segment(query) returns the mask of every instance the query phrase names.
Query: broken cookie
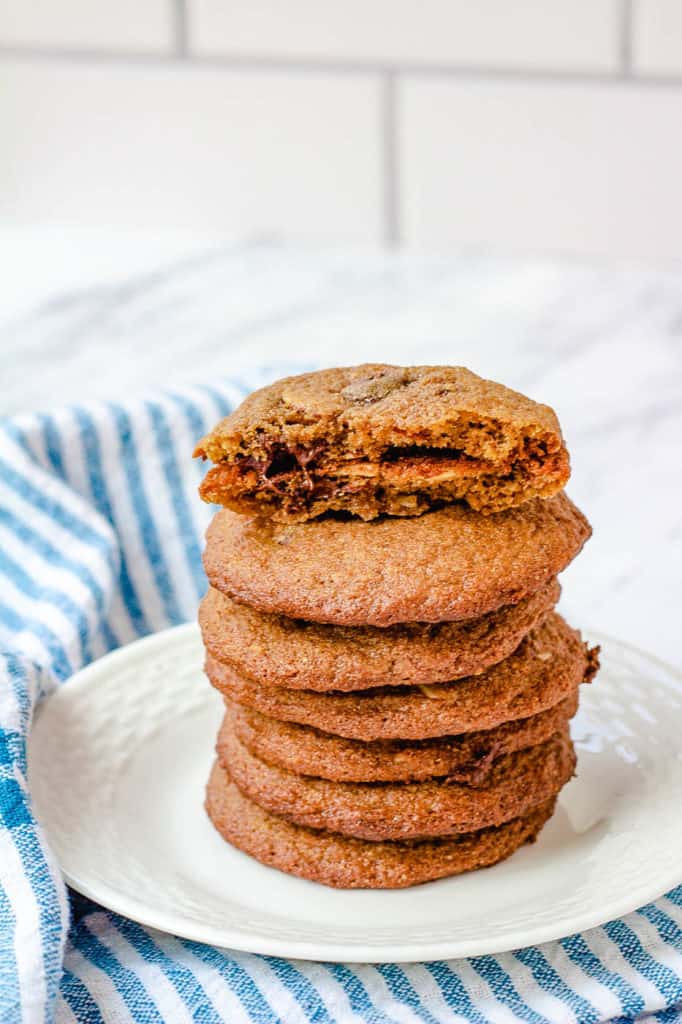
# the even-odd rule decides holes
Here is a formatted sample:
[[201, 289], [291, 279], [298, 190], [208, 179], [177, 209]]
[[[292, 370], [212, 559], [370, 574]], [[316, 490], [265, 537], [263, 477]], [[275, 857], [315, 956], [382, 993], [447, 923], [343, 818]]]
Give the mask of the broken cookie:
[[379, 364], [366, 365], [325, 370], [284, 379], [251, 395], [199, 443], [194, 454], [214, 462], [199, 491], [204, 499], [244, 513], [265, 515], [278, 521], [305, 521], [328, 512], [347, 513], [368, 520], [383, 514], [411, 516], [460, 500], [479, 512], [489, 513], [517, 506], [534, 497], [549, 497], [563, 488], [570, 474], [569, 458], [555, 414], [550, 408], [460, 367], [401, 367]]

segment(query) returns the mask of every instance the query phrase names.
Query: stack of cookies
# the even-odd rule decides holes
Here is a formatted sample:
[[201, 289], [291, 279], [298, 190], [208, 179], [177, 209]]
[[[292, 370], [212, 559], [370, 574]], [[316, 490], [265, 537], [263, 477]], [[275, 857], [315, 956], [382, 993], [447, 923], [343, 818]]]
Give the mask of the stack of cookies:
[[557, 578], [590, 536], [590, 525], [562, 490], [569, 476], [569, 458], [553, 410], [461, 368], [364, 365], [291, 377], [255, 393], [199, 443], [196, 453], [214, 462], [200, 489], [203, 499], [221, 505], [208, 530], [204, 566], [211, 586], [199, 612], [209, 680], [225, 698], [225, 713], [207, 793], [207, 814], [226, 840], [264, 863], [336, 887], [398, 888], [493, 864], [538, 835], [576, 766], [568, 725], [577, 708], [579, 686], [597, 672], [597, 656], [553, 609], [561, 592]]

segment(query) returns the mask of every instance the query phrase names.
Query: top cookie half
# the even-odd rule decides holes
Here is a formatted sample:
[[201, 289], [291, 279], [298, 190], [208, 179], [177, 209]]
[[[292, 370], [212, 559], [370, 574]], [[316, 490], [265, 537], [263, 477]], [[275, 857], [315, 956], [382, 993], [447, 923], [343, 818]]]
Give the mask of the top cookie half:
[[550, 497], [564, 486], [570, 474], [569, 459], [556, 416], [550, 408], [460, 367], [402, 367], [380, 364], [369, 364], [331, 369], [285, 378], [252, 394], [199, 443], [194, 454], [214, 462], [199, 490], [204, 499], [244, 513], [265, 515], [281, 521], [305, 521], [329, 511], [347, 512], [367, 520], [382, 514], [412, 516], [452, 501], [464, 501], [478, 512], [489, 513], [520, 505], [534, 497]]

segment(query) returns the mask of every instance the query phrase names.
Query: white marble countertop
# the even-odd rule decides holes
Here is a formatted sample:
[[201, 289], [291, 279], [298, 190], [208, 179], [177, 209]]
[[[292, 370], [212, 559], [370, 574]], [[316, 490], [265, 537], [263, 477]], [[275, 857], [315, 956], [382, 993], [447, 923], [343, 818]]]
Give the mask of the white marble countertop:
[[460, 363], [550, 404], [557, 410], [572, 454], [573, 476], [568, 491], [594, 523], [594, 538], [564, 576], [563, 609], [574, 624], [604, 630], [682, 666], [682, 473], [682, 269], [665, 271], [543, 258], [510, 259], [481, 254], [420, 255], [341, 250], [294, 249], [266, 243], [238, 244], [171, 236], [153, 239], [85, 236], [53, 230], [5, 234], [0, 243], [3, 266], [10, 265], [0, 306], [1, 412], [8, 414], [91, 398], [212, 380], [258, 364], [274, 376], [283, 367], [374, 361]]

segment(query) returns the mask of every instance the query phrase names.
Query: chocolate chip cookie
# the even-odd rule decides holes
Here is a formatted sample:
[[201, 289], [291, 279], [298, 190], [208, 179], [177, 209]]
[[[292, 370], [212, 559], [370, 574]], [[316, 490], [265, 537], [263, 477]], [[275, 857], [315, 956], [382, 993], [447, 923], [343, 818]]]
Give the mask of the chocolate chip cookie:
[[591, 533], [587, 520], [563, 492], [547, 500], [533, 499], [521, 507], [483, 516], [462, 505], [455, 505], [417, 517], [343, 521], [326, 519], [290, 524], [243, 516], [226, 509], [219, 511], [208, 528], [204, 564], [210, 584], [234, 599], [266, 613], [340, 625], [386, 627], [397, 623], [471, 620], [525, 598], [547, 584], [576, 556]]
[[373, 841], [417, 839], [441, 837], [497, 825], [528, 813], [536, 806], [553, 798], [574, 773], [575, 755], [566, 724], [558, 733], [539, 745], [503, 755], [496, 759], [485, 781], [476, 787], [440, 779], [427, 781], [377, 784], [336, 782], [293, 773], [265, 763], [247, 750], [229, 727], [225, 731], [219, 753], [219, 760], [235, 784], [246, 797], [266, 810], [297, 824]]
[[369, 842], [296, 825], [266, 811], [242, 795], [225, 771], [215, 763], [207, 787], [206, 810], [217, 831], [232, 845], [270, 867], [336, 888], [396, 889], [406, 887], [492, 865], [508, 857], [525, 843], [533, 841], [554, 810], [553, 799], [537, 807], [525, 817], [515, 819], [501, 826], [443, 839], [408, 842]]
[[419, 741], [381, 740], [368, 743], [332, 735], [310, 727], [279, 721], [229, 701], [217, 743], [219, 756], [228, 730], [232, 730], [247, 749], [268, 764], [299, 774], [313, 774], [317, 777], [341, 782], [397, 782], [444, 778], [474, 786], [484, 783], [497, 757], [544, 742], [565, 725], [578, 709], [578, 689], [553, 707], [532, 717], [504, 723], [492, 729]]
[[550, 408], [461, 367], [403, 367], [380, 364], [365, 365], [324, 370], [283, 379], [254, 393], [198, 443], [195, 454], [214, 462], [199, 491], [204, 499], [246, 514], [260, 514], [284, 521], [303, 521], [330, 511], [346, 512], [368, 520], [382, 514], [412, 516], [448, 502], [462, 501], [483, 514], [517, 506], [534, 497], [548, 497], [558, 492], [570, 478], [569, 458], [555, 414]]
[[213, 659], [231, 664], [240, 674], [258, 679], [259, 683], [324, 692], [366, 689], [390, 682], [393, 686], [443, 682], [478, 673], [512, 653], [524, 637], [558, 601], [561, 589], [555, 578], [528, 597], [479, 618], [452, 623], [411, 623], [385, 627], [346, 627], [315, 623], [258, 612], [211, 587], [200, 607], [199, 618], [204, 644]]
[[590, 682], [598, 668], [598, 652], [582, 643], [579, 633], [571, 629], [557, 613], [550, 613], [544, 621], [530, 633], [511, 656], [480, 674], [450, 683], [412, 687], [385, 687], [348, 693], [321, 693], [262, 685], [253, 679], [241, 676], [229, 666], [207, 658], [205, 667], [210, 682], [222, 693], [239, 704], [280, 720], [311, 726], [325, 732], [365, 742], [389, 739], [419, 740], [493, 728], [505, 722], [530, 717], [548, 709], [573, 694], [582, 681]]

